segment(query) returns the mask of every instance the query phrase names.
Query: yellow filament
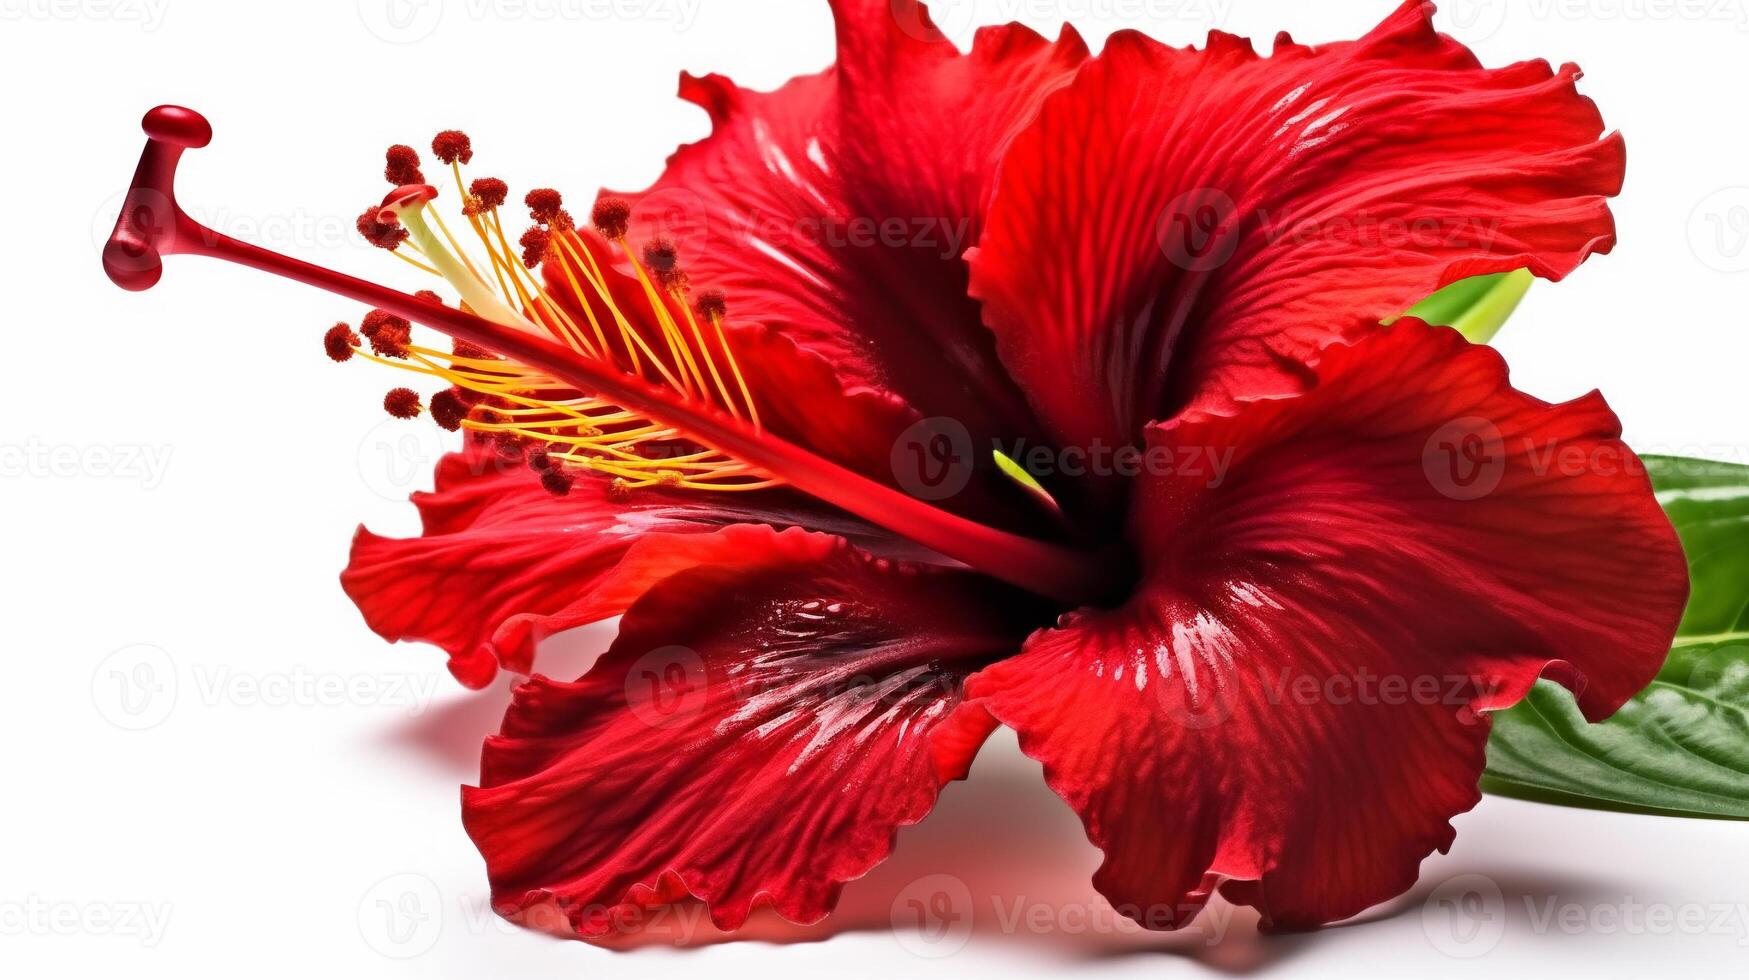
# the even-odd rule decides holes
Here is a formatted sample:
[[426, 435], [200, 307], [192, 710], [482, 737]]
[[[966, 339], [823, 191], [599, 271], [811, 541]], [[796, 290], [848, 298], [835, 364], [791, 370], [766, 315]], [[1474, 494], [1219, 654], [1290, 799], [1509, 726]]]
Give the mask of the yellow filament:
[[[552, 227], [547, 261], [559, 264], [545, 280], [529, 271], [505, 233], [497, 209], [462, 208], [466, 227], [473, 232], [485, 258], [472, 258], [435, 209], [416, 201], [397, 210], [409, 237], [394, 255], [421, 271], [444, 279], [461, 295], [462, 307], [501, 324], [548, 337], [587, 357], [615, 362], [615, 367], [667, 386], [679, 396], [759, 426], [758, 410], [719, 316], [708, 315], [709, 334], [689, 307], [682, 289], [661, 289], [623, 239], [616, 242], [653, 313], [653, 322], [636, 324], [614, 299], [607, 272], [578, 234], [570, 227]], [[469, 357], [410, 343], [394, 358], [363, 348], [355, 351], [362, 359], [416, 373], [489, 399], [460, 423], [470, 431], [511, 437], [544, 447], [549, 459], [614, 478], [616, 487], [746, 491], [778, 485], [769, 475], [719, 452], [690, 444], [683, 433], [568, 386], [517, 363], [492, 357]], [[460, 199], [470, 202], [460, 165], [450, 164]], [[569, 291], [568, 307], [549, 290]], [[616, 349], [607, 339], [617, 329], [622, 344]], [[608, 328], [598, 310], [614, 321]]]

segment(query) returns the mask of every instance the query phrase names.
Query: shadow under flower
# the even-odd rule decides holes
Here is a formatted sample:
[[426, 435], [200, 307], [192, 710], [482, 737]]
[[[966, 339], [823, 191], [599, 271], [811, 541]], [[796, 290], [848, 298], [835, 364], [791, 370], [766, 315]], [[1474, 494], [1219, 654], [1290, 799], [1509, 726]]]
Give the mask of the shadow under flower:
[[[947, 786], [936, 808], [923, 823], [900, 830], [893, 854], [864, 877], [844, 885], [836, 912], [814, 925], [791, 924], [764, 907], [733, 933], [715, 928], [704, 905], [693, 900], [653, 910], [625, 932], [589, 945], [622, 953], [652, 948], [700, 949], [731, 942], [782, 945], [813, 943], [848, 934], [883, 935], [922, 960], [947, 957], [972, 944], [1006, 945], [1071, 963], [1162, 955], [1187, 959], [1219, 974], [1257, 976], [1289, 962], [1315, 944], [1342, 942], [1328, 933], [1375, 927], [1398, 930], [1441, 898], [1454, 879], [1431, 873], [1411, 892], [1319, 933], [1260, 933], [1256, 911], [1215, 898], [1193, 922], [1174, 933], [1149, 930], [1118, 914], [1090, 885], [1100, 859], [1073, 813], [1045, 785], [1039, 765], [1021, 754], [1012, 734], [999, 729], [981, 754], [968, 780]], [[452, 691], [430, 709], [384, 733], [385, 745], [414, 755], [447, 777], [470, 782], [477, 776], [480, 742], [498, 728], [517, 678], [502, 675], [482, 692]], [[1528, 928], [1529, 909], [1550, 901], [1605, 901], [1613, 891], [1604, 883], [1542, 880], [1522, 871], [1459, 875], [1482, 883], [1486, 911]], [[562, 634], [542, 644], [541, 670], [554, 676], [580, 676], [613, 638], [611, 622]], [[523, 925], [567, 942], [574, 939], [557, 909], [529, 911]]]
[[[482, 743], [487, 737], [498, 732], [515, 686], [523, 680], [520, 676], [502, 672], [486, 688], [476, 691], [465, 690], [445, 676], [439, 689], [443, 692], [427, 709], [382, 734], [381, 744], [394, 751], [410, 754], [439, 773], [469, 784], [477, 780]], [[567, 631], [549, 638], [539, 647], [539, 671], [552, 677], [573, 678], [583, 675], [614, 639], [616, 620]]]
[[845, 884], [836, 912], [821, 922], [807, 926], [788, 923], [765, 908], [734, 934], [716, 929], [699, 903], [689, 903], [671, 916], [593, 945], [622, 952], [655, 947], [697, 949], [732, 941], [785, 945], [816, 942], [847, 934], [887, 934], [898, 946], [922, 959], [944, 958], [973, 943], [1017, 946], [1067, 962], [1159, 954], [1188, 958], [1219, 973], [1253, 974], [1285, 960], [1303, 947], [1309, 937], [1259, 934], [1255, 912], [1216, 899], [1193, 924], [1173, 933], [1147, 930], [1117, 913], [1092, 887], [1090, 879], [1100, 859], [1072, 812], [1046, 788], [1038, 765], [1021, 755], [1011, 733], [998, 732], [982, 752], [969, 780], [947, 786], [937, 807], [924, 822], [901, 831], [893, 854], [862, 879]]

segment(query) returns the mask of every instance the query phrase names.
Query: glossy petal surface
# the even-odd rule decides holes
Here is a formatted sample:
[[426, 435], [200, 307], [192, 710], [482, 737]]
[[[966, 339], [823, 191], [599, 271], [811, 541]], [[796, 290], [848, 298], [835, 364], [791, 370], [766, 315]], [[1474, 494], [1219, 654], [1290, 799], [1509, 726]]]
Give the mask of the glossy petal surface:
[[665, 580], [632, 607], [612, 648], [586, 676], [571, 684], [537, 677], [519, 689], [501, 735], [486, 744], [481, 787], [464, 792], [464, 822], [488, 863], [496, 907], [508, 914], [555, 905], [583, 935], [603, 934], [638, 906], [691, 894], [705, 900], [718, 927], [735, 929], [761, 901], [792, 921], [813, 922], [829, 911], [841, 883], [864, 873], [889, 852], [895, 831], [927, 814], [943, 781], [961, 776], [989, 727], [952, 723], [965, 673], [1015, 649], [1014, 601], [975, 576], [917, 569], [870, 558], [830, 536], [768, 531], [762, 567], [697, 569]]
[[738, 525], [798, 526], [850, 536], [877, 552], [917, 557], [912, 549], [855, 520], [782, 493], [672, 493], [651, 488], [619, 495], [602, 479], [579, 480], [567, 496], [553, 497], [524, 465], [477, 446], [445, 458], [438, 469], [435, 492], [413, 496], [425, 524], [420, 537], [394, 540], [360, 529], [341, 583], [373, 630], [387, 639], [429, 642], [449, 652], [451, 672], [468, 687], [484, 687], [500, 665], [524, 674], [532, 669], [536, 644], [548, 635], [620, 614], [653, 583], [682, 569], [703, 564], [741, 565], [759, 558], [759, 538]]
[[1475, 804], [1488, 726], [1484, 711], [1517, 702], [1543, 673], [1574, 687], [1589, 718], [1606, 717], [1655, 676], [1682, 610], [1687, 591], [1681, 549], [1614, 417], [1597, 396], [1552, 406], [1511, 390], [1498, 355], [1447, 330], [1407, 321], [1360, 345], [1329, 347], [1302, 395], [1247, 405], [1232, 417], [1200, 413], [1150, 429], [1149, 447], [1160, 455], [1143, 483], [1134, 519], [1145, 568], [1141, 590], [1121, 609], [1082, 613], [971, 680], [968, 692], [1013, 728], [1107, 855], [1095, 883], [1116, 906], [1183, 923], [1222, 878], [1229, 897], [1258, 906], [1276, 927], [1310, 926], [1348, 917], [1409, 887], [1424, 856], [1451, 843], [1450, 818]]
[[1056, 439], [1071, 446], [1135, 444], [1144, 424], [1184, 408], [1230, 408], [1234, 399], [1289, 393], [1307, 384], [1303, 363], [1328, 343], [1356, 337], [1457, 279], [1524, 267], [1556, 279], [1615, 241], [1607, 200], [1621, 185], [1625, 157], [1620, 137], [1605, 137], [1597, 108], [1575, 92], [1578, 69], [1535, 62], [1490, 70], [1431, 25], [1432, 4], [1409, 2], [1362, 40], [1310, 48], [1279, 38], [1271, 57], [1259, 57], [1247, 40], [1215, 32], [1204, 50], [1170, 48], [1134, 32], [1118, 32], [1068, 87], [1053, 95], [1004, 158], [1001, 182], [972, 265], [971, 287], [998, 339], [1001, 355]]

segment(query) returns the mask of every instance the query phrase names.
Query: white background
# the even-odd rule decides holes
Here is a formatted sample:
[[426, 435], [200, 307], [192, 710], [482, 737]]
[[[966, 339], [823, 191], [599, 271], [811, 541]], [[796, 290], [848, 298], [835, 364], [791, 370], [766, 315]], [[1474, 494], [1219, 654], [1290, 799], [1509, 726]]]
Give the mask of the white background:
[[[220, 229], [344, 269], [416, 287], [407, 269], [352, 239], [351, 216], [380, 189], [381, 147], [459, 125], [475, 138], [477, 171], [586, 196], [597, 186], [644, 186], [674, 144], [704, 135], [704, 114], [671, 98], [679, 69], [718, 70], [761, 89], [830, 60], [830, 18], [819, 2], [436, 0], [390, 9], [383, 0], [236, 3], [213, 0], [0, 0], [0, 189], [7, 359], [0, 427], [0, 594], [7, 637], [0, 700], [6, 778], [0, 820], [0, 970], [11, 976], [740, 976], [1012, 974], [1390, 976], [1530, 973], [1739, 975], [1749, 956], [1749, 827], [1589, 812], [1492, 799], [1459, 820], [1455, 852], [1428, 862], [1421, 887], [1359, 923], [1307, 936], [1258, 937], [1251, 916], [1217, 906], [1198, 928], [1171, 937], [1118, 928], [1086, 881], [1098, 855], [1005, 734], [873, 876], [847, 887], [841, 914], [810, 930], [756, 922], [751, 941], [723, 943], [706, 928], [675, 950], [687, 914], [628, 953], [523, 932], [486, 913], [484, 870], [459, 825], [457, 785], [474, 777], [478, 740], [496, 725], [505, 694], [460, 692], [431, 648], [386, 646], [367, 631], [335, 583], [355, 523], [398, 534], [415, 527], [405, 494], [428, 480], [434, 429], [379, 423], [383, 372], [325, 362], [316, 342], [325, 325], [361, 312], [320, 293], [201, 260], [173, 261], [155, 292], [125, 295], [103, 280], [96, 255], [140, 148], [139, 115], [156, 102], [187, 103], [212, 118], [218, 138], [183, 165], [184, 202]], [[1630, 142], [1629, 186], [1617, 206], [1623, 245], [1558, 287], [1538, 286], [1501, 341], [1522, 388], [1552, 399], [1603, 389], [1638, 448], [1744, 460], [1749, 264], [1749, 11], [1744, 0], [1486, 0], [1446, 6], [1442, 22], [1494, 64], [1533, 56], [1582, 62], [1588, 91]], [[1187, 44], [1213, 26], [1266, 39], [1283, 27], [1303, 41], [1352, 38], [1387, 13], [1394, 0], [1316, 4], [1284, 0], [1002, 0], [948, 6], [940, 20], [964, 43], [974, 23], [1019, 18], [1050, 32], [1072, 17], [1095, 44], [1121, 25]], [[936, 944], [890, 924], [909, 897], [939, 891], [940, 874], [967, 914]], [[549, 666], [588, 655], [608, 634], [571, 637]], [[1439, 898], [1474, 893], [1473, 936]]]

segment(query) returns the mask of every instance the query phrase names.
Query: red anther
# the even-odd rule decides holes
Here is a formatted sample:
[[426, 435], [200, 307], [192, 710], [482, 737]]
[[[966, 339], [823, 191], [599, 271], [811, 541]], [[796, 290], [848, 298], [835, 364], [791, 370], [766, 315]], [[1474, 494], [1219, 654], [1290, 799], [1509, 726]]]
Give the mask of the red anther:
[[499, 432], [494, 435], [493, 445], [499, 457], [507, 461], [513, 461], [521, 458], [524, 451], [524, 442], [522, 437], [510, 432]]
[[368, 339], [373, 352], [384, 357], [406, 358], [408, 353], [406, 347], [411, 341], [411, 324], [407, 319], [380, 309], [368, 312], [361, 322], [359, 332]]
[[425, 179], [420, 169], [420, 160], [416, 151], [410, 146], [398, 144], [389, 147], [385, 154], [385, 164], [384, 176], [392, 185], [425, 184]]
[[651, 270], [659, 282], [666, 288], [676, 288], [685, 284], [685, 276], [678, 267], [678, 251], [673, 242], [665, 238], [659, 237], [646, 244], [643, 250], [644, 262]]
[[622, 239], [627, 232], [631, 213], [631, 205], [623, 199], [615, 197], [604, 197], [597, 201], [592, 211], [591, 220], [596, 229], [603, 235], [610, 239]]
[[418, 394], [410, 388], [398, 387], [387, 392], [384, 398], [383, 405], [386, 412], [393, 417], [401, 419], [411, 419], [417, 417], [422, 409]]
[[373, 352], [383, 357], [406, 359], [408, 354], [407, 346], [410, 342], [410, 336], [404, 333], [388, 330], [384, 330], [369, 339]]
[[646, 264], [656, 273], [669, 272], [676, 268], [678, 263], [678, 250], [672, 241], [663, 237], [657, 237], [644, 246], [643, 257]]
[[445, 130], [438, 133], [432, 141], [431, 148], [434, 155], [446, 165], [458, 162], [465, 165], [471, 162], [472, 156], [471, 140], [464, 132], [457, 130]]
[[502, 424], [508, 421], [507, 417], [496, 410], [492, 402], [488, 400], [476, 400], [470, 411], [470, 418], [483, 425], [495, 425]]
[[726, 294], [720, 289], [711, 289], [700, 294], [695, 303], [696, 311], [701, 318], [709, 320], [726, 318], [727, 305]]
[[518, 240], [523, 249], [522, 260], [527, 267], [534, 268], [543, 260], [550, 246], [550, 234], [546, 230], [536, 227], [530, 227]]
[[529, 468], [538, 472], [544, 472], [553, 468], [554, 464], [546, 447], [530, 450], [526, 457]]
[[379, 221], [378, 217], [382, 209], [378, 206], [372, 206], [364, 210], [356, 219], [356, 227], [361, 236], [372, 245], [392, 251], [409, 237], [409, 231], [397, 223]]
[[524, 202], [528, 207], [533, 220], [542, 224], [550, 224], [559, 214], [562, 207], [562, 196], [557, 190], [549, 188], [536, 188], [525, 195]]
[[420, 290], [412, 294], [418, 299], [441, 306], [443, 303], [442, 298], [435, 291], [429, 290]]
[[431, 417], [437, 425], [448, 431], [457, 431], [468, 414], [469, 406], [461, 396], [456, 388], [449, 388], [432, 395], [429, 406]]
[[360, 331], [365, 337], [375, 337], [385, 328], [397, 331], [410, 331], [410, 320], [381, 309], [373, 309], [361, 320]]
[[483, 360], [496, 359], [496, 355], [485, 349], [457, 338], [452, 345], [453, 357], [460, 358]]
[[507, 183], [501, 179], [489, 177], [474, 179], [469, 186], [469, 193], [478, 203], [481, 211], [488, 211], [503, 205], [507, 199], [509, 191]]
[[540, 481], [543, 488], [555, 496], [562, 497], [568, 495], [574, 482], [574, 478], [557, 468], [552, 468], [541, 473]]
[[350, 360], [360, 343], [360, 337], [353, 332], [349, 325], [342, 322], [330, 327], [324, 336], [324, 348], [327, 355], [336, 362], [344, 362]]

